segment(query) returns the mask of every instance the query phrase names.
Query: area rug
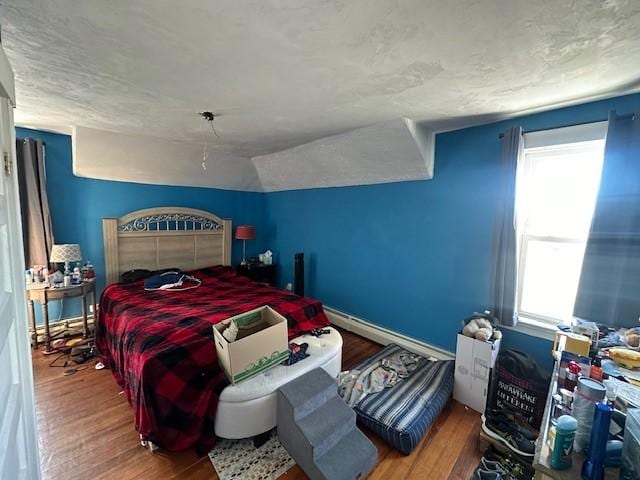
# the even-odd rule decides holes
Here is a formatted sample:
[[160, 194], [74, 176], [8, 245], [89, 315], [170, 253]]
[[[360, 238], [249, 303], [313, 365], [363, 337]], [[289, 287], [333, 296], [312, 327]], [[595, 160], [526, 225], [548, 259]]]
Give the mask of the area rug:
[[235, 440], [220, 440], [208, 454], [216, 472], [221, 480], [274, 480], [294, 466], [295, 462], [281, 444], [274, 429], [269, 439], [257, 449], [251, 439]]

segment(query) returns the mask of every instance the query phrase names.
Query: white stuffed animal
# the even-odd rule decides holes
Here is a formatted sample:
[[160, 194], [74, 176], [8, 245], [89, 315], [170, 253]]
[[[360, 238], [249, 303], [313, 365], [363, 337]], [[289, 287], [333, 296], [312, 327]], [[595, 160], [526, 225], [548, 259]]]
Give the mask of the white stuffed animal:
[[502, 335], [500, 331], [494, 329], [491, 322], [485, 318], [481, 317], [474, 317], [466, 323], [462, 331], [463, 335], [483, 341], [487, 341], [493, 338], [494, 340], [500, 339]]

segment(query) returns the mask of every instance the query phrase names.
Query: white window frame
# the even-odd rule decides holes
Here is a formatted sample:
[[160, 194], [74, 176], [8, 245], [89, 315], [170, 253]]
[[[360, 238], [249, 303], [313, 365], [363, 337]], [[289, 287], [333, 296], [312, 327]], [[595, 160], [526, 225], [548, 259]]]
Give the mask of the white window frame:
[[[565, 324], [564, 320], [546, 316], [526, 311], [521, 308], [523, 283], [524, 268], [518, 268], [517, 303], [518, 319], [533, 320], [537, 323], [545, 324], [549, 324], [551, 329], [556, 327], [554, 326]], [[578, 244], [582, 243], [580, 239], [567, 237], [544, 236], [540, 235], [524, 234], [519, 236], [520, 248], [518, 258], [519, 266], [524, 265], [529, 241], [543, 241], [551, 243]]]
[[[522, 310], [521, 306], [523, 289], [524, 264], [527, 253], [529, 241], [544, 241], [552, 243], [577, 244], [582, 243], [581, 239], [575, 238], [527, 234], [516, 231], [518, 247], [518, 257], [516, 309], [519, 321], [517, 329], [538, 337], [550, 339], [556, 330], [558, 325], [565, 324], [564, 320], [550, 317]], [[529, 150], [605, 139], [608, 125], [608, 121], [603, 121], [532, 132], [523, 134], [524, 150]], [[518, 175], [527, 175], [521, 171], [524, 167], [521, 163], [518, 167]]]

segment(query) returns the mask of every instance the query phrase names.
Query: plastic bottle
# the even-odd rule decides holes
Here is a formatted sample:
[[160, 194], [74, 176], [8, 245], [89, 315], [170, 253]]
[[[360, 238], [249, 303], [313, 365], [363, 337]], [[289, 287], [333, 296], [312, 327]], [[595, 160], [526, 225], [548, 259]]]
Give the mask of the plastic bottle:
[[599, 381], [585, 377], [581, 377], [578, 381], [578, 384], [574, 394], [574, 399], [572, 405], [572, 416], [577, 420], [578, 424], [574, 445], [574, 449], [578, 452], [585, 451], [589, 445], [592, 423], [594, 416], [594, 412], [595, 404], [605, 400], [606, 392], [606, 387]]
[[572, 459], [573, 443], [577, 427], [577, 422], [575, 418], [569, 415], [562, 415], [557, 420], [555, 428], [556, 432], [551, 459], [551, 468], [558, 470], [562, 470], [570, 468], [572, 464]]
[[601, 357], [597, 356], [595, 356], [593, 360], [592, 364], [590, 368], [590, 378], [600, 381], [604, 380], [603, 379], [603, 370], [601, 366]]
[[564, 388], [572, 392], [576, 386], [578, 377], [581, 372], [581, 368], [579, 364], [574, 361], [570, 361], [566, 369], [566, 374], [564, 382]]
[[76, 263], [76, 266], [75, 266], [72, 274], [71, 283], [75, 285], [80, 284], [81, 282], [81, 273], [79, 263]]
[[604, 464], [606, 452], [606, 448], [609, 432], [609, 427], [611, 420], [613, 410], [610, 406], [603, 402], [598, 402], [595, 407], [595, 412], [593, 418], [593, 425], [591, 431], [591, 436], [589, 453], [583, 464], [581, 472], [582, 480], [604, 480]]
[[91, 262], [89, 260], [87, 263], [87, 278], [88, 280], [92, 280], [95, 279], [95, 271], [93, 266]]

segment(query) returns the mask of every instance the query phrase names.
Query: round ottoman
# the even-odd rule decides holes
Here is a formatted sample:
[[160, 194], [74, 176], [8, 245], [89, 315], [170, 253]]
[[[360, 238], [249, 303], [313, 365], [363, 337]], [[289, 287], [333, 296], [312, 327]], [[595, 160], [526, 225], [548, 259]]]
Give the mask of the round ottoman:
[[292, 380], [316, 368], [322, 368], [335, 378], [341, 370], [342, 348], [343, 341], [339, 332], [331, 327], [325, 327], [331, 332], [318, 338], [307, 334], [294, 338], [289, 342], [308, 343], [308, 357], [290, 366], [279, 365], [261, 374], [235, 385], [229, 385], [222, 392], [219, 399], [215, 422], [215, 433], [218, 437], [230, 439], [246, 438], [258, 435], [274, 428], [277, 423], [277, 389]]

